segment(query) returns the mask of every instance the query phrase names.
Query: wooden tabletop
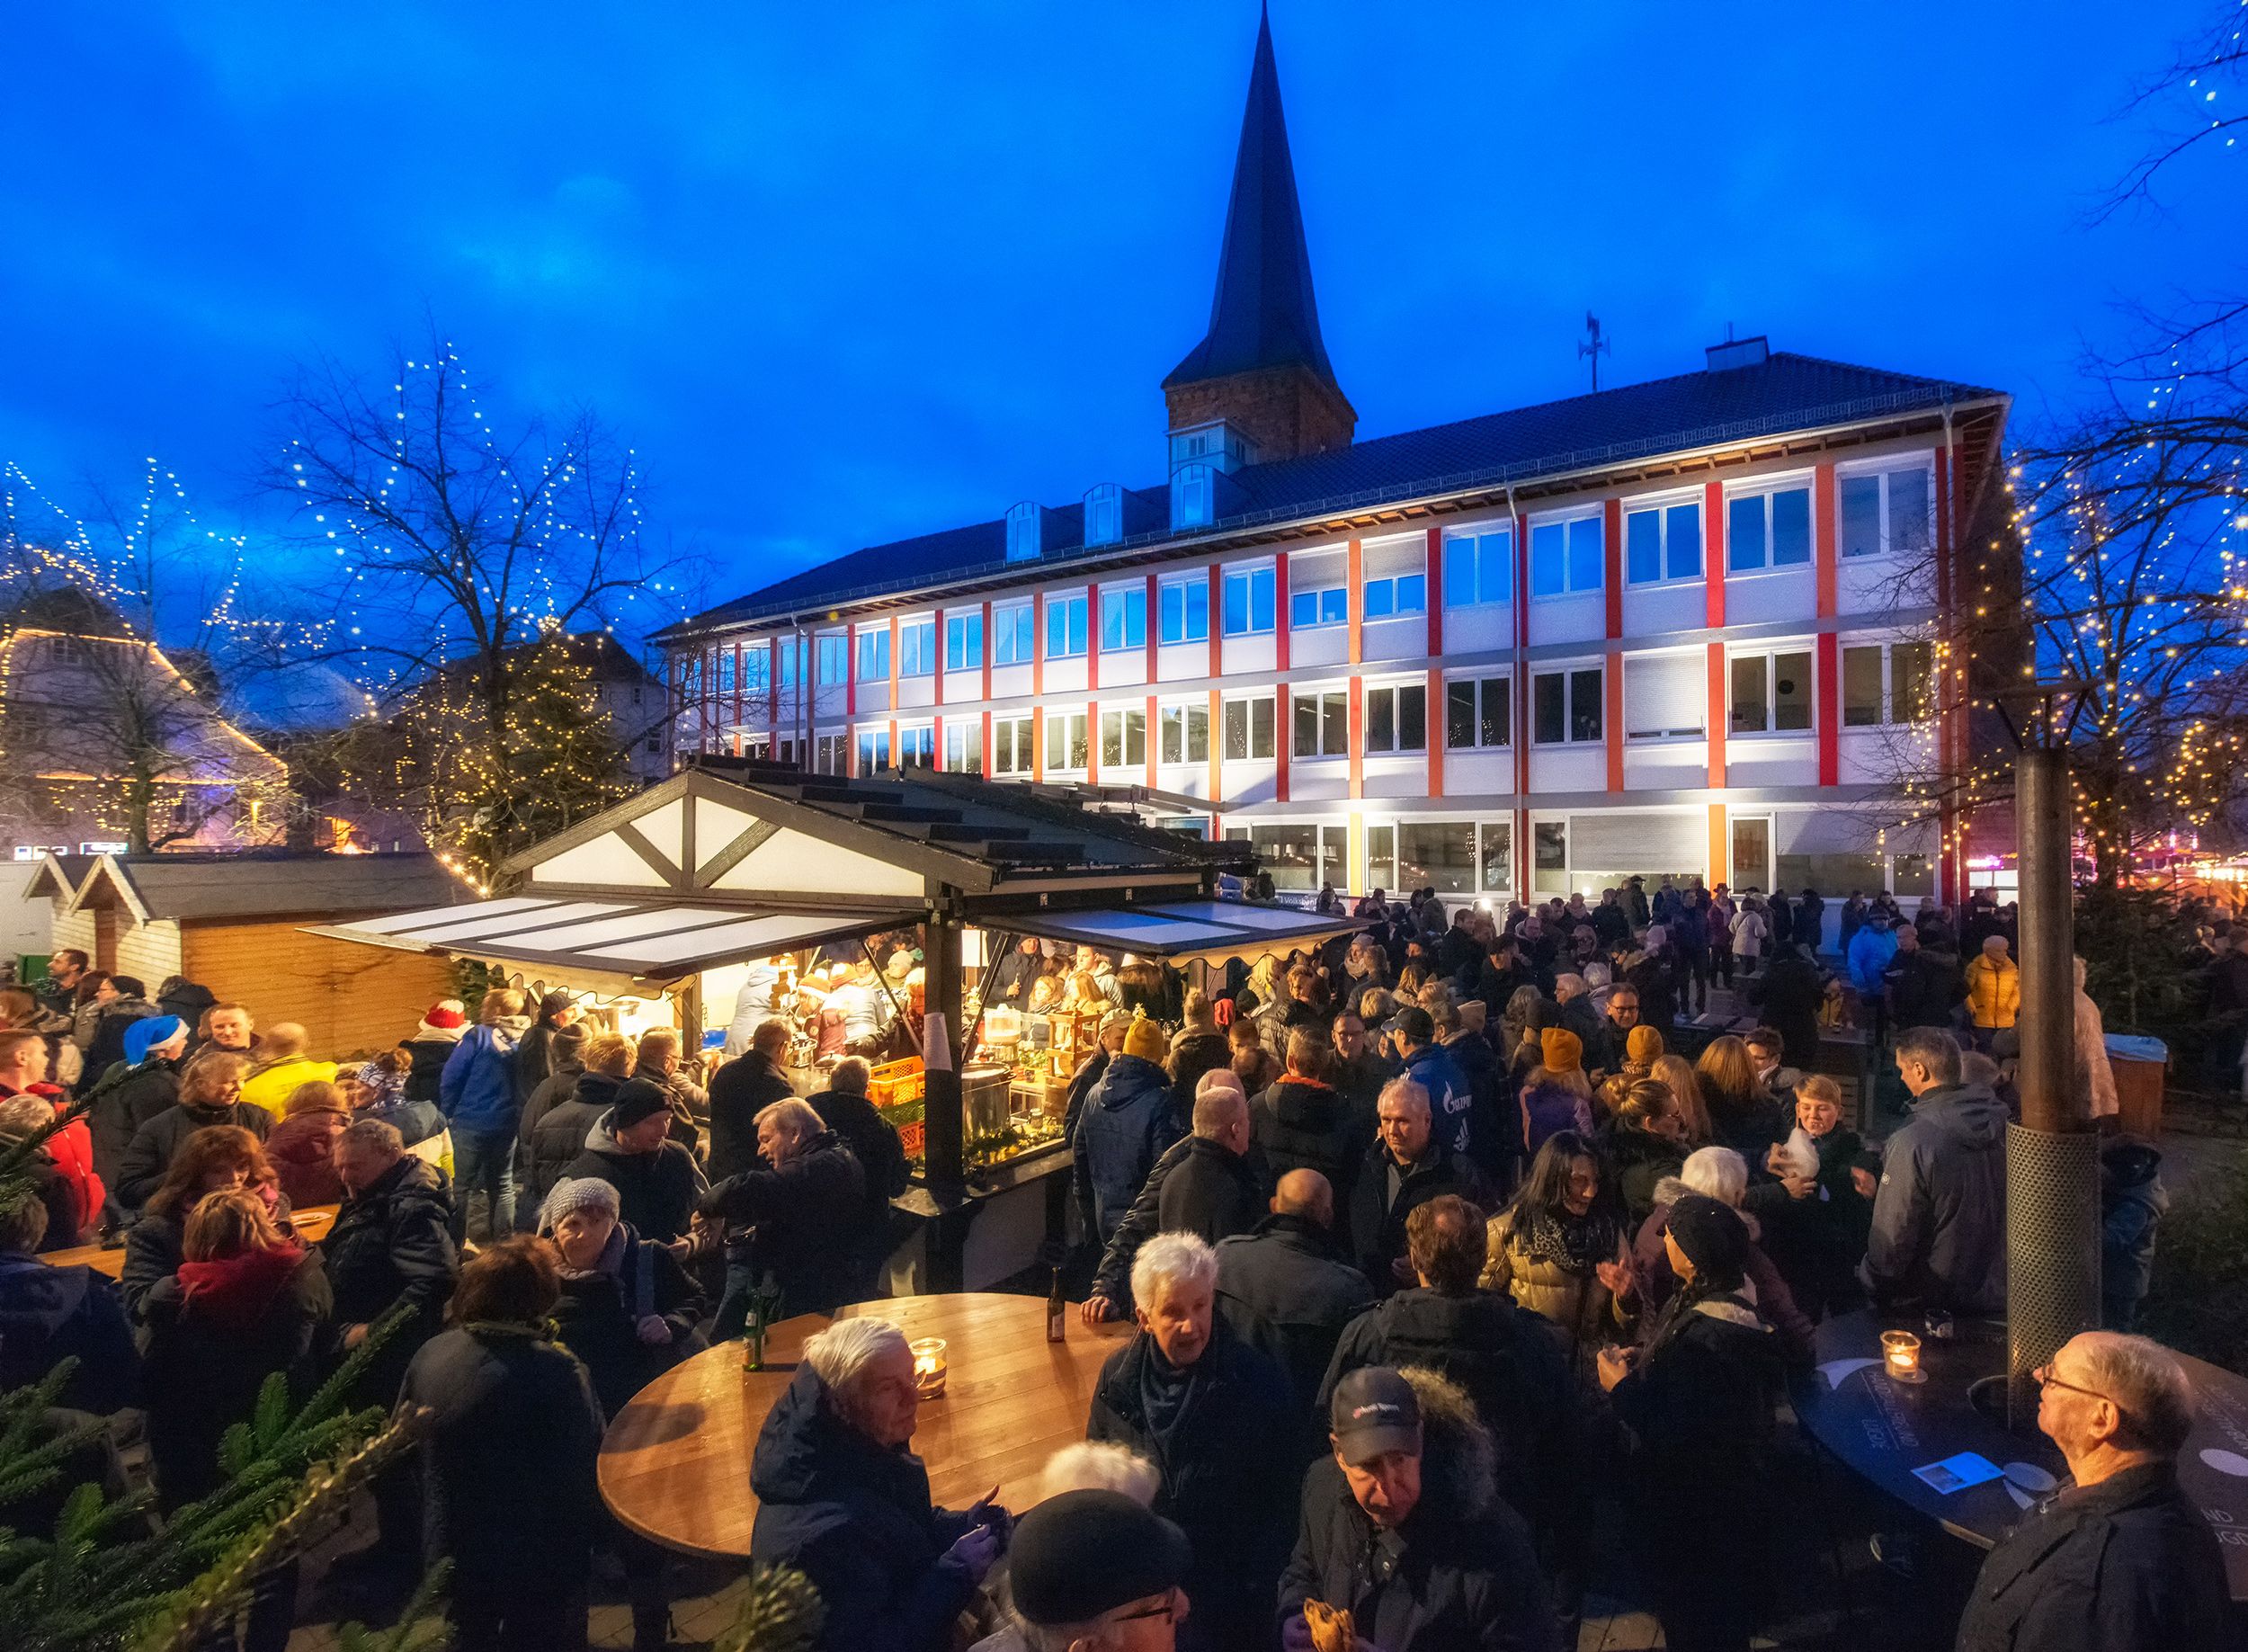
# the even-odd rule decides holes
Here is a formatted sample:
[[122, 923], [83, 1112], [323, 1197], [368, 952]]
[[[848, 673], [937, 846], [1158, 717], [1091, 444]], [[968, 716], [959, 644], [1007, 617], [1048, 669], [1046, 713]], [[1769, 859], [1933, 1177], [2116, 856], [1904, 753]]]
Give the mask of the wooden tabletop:
[[[1063, 1344], [1045, 1342], [1045, 1302], [1039, 1299], [986, 1292], [876, 1300], [844, 1308], [837, 1317], [878, 1316], [898, 1324], [909, 1338], [942, 1337], [948, 1342], [949, 1385], [942, 1398], [921, 1402], [913, 1448], [928, 1466], [933, 1499], [940, 1506], [967, 1507], [997, 1483], [1002, 1504], [1019, 1511], [1030, 1499], [1046, 1460], [1058, 1447], [1083, 1439], [1093, 1386], [1102, 1363], [1131, 1334], [1128, 1323], [1084, 1327], [1072, 1305]], [[793, 1378], [803, 1343], [830, 1322], [818, 1315], [776, 1324], [767, 1338], [764, 1371], [745, 1372], [745, 1344], [726, 1343], [686, 1361], [647, 1387], [610, 1423], [597, 1472], [604, 1500], [623, 1524], [647, 1539], [692, 1556], [746, 1558], [757, 1505], [748, 1487], [752, 1454], [767, 1411]]]
[[[105, 1246], [95, 1245], [41, 1253], [38, 1260], [54, 1266], [85, 1265], [112, 1279], [120, 1278], [127, 1252], [122, 1246]], [[337, 1205], [308, 1207], [293, 1212], [291, 1219], [297, 1237], [308, 1243], [316, 1242], [326, 1233], [336, 1217]]]

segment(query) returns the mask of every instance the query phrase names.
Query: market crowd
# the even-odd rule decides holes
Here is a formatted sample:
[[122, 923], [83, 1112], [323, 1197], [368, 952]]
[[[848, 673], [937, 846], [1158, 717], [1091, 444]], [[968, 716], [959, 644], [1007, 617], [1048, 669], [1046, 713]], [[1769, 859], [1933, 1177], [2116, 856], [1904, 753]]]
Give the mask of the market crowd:
[[[1782, 1388], [1824, 1317], [1870, 1304], [1890, 1313], [1992, 1315], [2005, 1305], [2004, 1156], [2016, 1005], [2010, 915], [1985, 899], [1958, 913], [1823, 897], [1633, 880], [1617, 890], [1501, 913], [1369, 896], [1332, 944], [1188, 981], [1162, 966], [1028, 941], [986, 970], [986, 1005], [1099, 1006], [1101, 1040], [1071, 1084], [1065, 1123], [1093, 1277], [1082, 1317], [1130, 1322], [1091, 1395], [1084, 1442], [1056, 1455], [1030, 1507], [938, 1508], [912, 1442], [919, 1398], [905, 1335], [874, 1311], [816, 1336], [755, 1444], [755, 1558], [802, 1567], [827, 1606], [823, 1648], [1054, 1652], [1167, 1646], [1400, 1652], [1574, 1646], [1602, 1514], [1620, 1509], [1637, 1584], [1674, 1648], [1745, 1648], [1769, 1597], [1781, 1505]], [[395, 1049], [343, 1066], [314, 1058], [302, 1032], [171, 981], [150, 1001], [129, 981], [81, 1022], [85, 960], [61, 956], [48, 996], [0, 996], [0, 1130], [28, 1129], [76, 1094], [90, 1111], [44, 1148], [40, 1191], [0, 1219], [0, 1382], [23, 1383], [76, 1353], [73, 1407], [143, 1414], [162, 1505], [175, 1508], [214, 1483], [219, 1437], [275, 1370], [307, 1389], [394, 1317], [400, 1322], [357, 1375], [365, 1400], [431, 1410], [418, 1456], [377, 1485], [375, 1542], [343, 1565], [397, 1585], [442, 1558], [462, 1646], [583, 1645], [590, 1557], [606, 1549], [629, 1586], [638, 1648], [667, 1643], [665, 1558], [603, 1513], [593, 1475], [603, 1421], [664, 1368], [750, 1322], [879, 1299], [906, 1164], [897, 1135], [868, 1098], [869, 1060], [908, 1046], [923, 1005], [908, 936], [888, 958], [752, 973], [713, 1074], [668, 1032], [590, 1031], [568, 995], [435, 1004]], [[2176, 1360], [2128, 1330], [2159, 1205], [2110, 1246], [2109, 1330], [2076, 1338], [2042, 1371], [2041, 1424], [2074, 1478], [1988, 1561], [1958, 1631], [1962, 1648], [2215, 1648], [2231, 1630], [2218, 1550], [2171, 1469], [2193, 1410]], [[1854, 1018], [1887, 1051], [1908, 1108], [1878, 1149], [1846, 1123], [1842, 1088], [1818, 1069], [1820, 1033]], [[281, 1646], [297, 1583], [290, 1564], [261, 1578], [242, 1644]], [[107, 1234], [126, 1246], [121, 1287], [35, 1254]], [[2096, 1113], [2114, 1113], [2113, 1082], [2080, 991], [2079, 1081]], [[1718, 989], [1749, 1008], [1744, 1030], [1707, 1014]], [[308, 1244], [299, 1215], [332, 1204], [334, 1226]]]

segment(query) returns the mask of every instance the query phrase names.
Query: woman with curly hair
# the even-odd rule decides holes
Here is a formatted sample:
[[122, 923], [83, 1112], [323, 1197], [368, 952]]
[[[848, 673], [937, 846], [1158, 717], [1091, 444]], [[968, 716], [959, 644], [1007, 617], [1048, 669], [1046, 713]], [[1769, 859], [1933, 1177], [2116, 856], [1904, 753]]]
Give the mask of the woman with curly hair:
[[128, 1312], [138, 1320], [147, 1294], [160, 1281], [174, 1275], [185, 1256], [186, 1217], [209, 1193], [248, 1189], [255, 1192], [279, 1226], [285, 1220], [288, 1208], [281, 1194], [278, 1174], [250, 1130], [235, 1126], [215, 1126], [199, 1130], [186, 1139], [144, 1209], [141, 1219], [128, 1231], [120, 1288]]

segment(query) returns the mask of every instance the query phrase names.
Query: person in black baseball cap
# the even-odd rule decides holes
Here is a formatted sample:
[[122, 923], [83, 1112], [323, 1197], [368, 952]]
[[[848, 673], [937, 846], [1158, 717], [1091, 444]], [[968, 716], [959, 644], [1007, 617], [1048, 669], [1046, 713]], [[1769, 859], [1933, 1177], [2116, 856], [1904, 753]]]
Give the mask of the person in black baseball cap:
[[1034, 1652], [1088, 1652], [1091, 1648], [1169, 1652], [1191, 1605], [1182, 1584], [1192, 1556], [1188, 1540], [1177, 1524], [1157, 1516], [1132, 1497], [1108, 1489], [1066, 1492], [1039, 1503], [1015, 1524], [1010, 1551], [1010, 1588], [1022, 1640]]

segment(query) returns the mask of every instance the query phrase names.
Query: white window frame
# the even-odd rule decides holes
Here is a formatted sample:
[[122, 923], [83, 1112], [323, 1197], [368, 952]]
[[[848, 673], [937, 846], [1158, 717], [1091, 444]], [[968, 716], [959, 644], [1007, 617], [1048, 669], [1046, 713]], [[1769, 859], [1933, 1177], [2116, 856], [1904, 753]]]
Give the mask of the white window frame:
[[853, 745], [852, 734], [847, 728], [815, 733], [814, 772], [833, 776], [845, 776], [850, 772], [849, 764]]
[[764, 695], [771, 692], [773, 651], [770, 643], [761, 642], [747, 646], [742, 655], [741, 671], [742, 692], [745, 695]]
[[853, 731], [853, 746], [857, 765], [855, 773], [866, 775], [887, 772], [893, 765], [888, 725], [886, 721], [880, 724], [858, 726]]
[[[1446, 531], [1442, 551], [1445, 590], [1441, 595], [1446, 612], [1457, 612], [1473, 608], [1503, 606], [1512, 600], [1516, 575], [1514, 537], [1511, 522]], [[1495, 558], [1503, 571], [1499, 595], [1483, 596], [1483, 569], [1491, 558], [1484, 549], [1492, 540], [1503, 541], [1504, 553]], [[1463, 553], [1473, 567], [1468, 582], [1476, 594], [1468, 602], [1454, 603], [1450, 596], [1458, 559]]]
[[1030, 712], [994, 716], [991, 725], [991, 771], [994, 777], [1004, 775], [1028, 775], [1037, 772], [1036, 719]]
[[817, 633], [815, 638], [815, 657], [816, 684], [820, 687], [843, 686], [848, 683], [852, 663], [849, 634], [844, 631]]
[[[1158, 708], [1158, 764], [1164, 766], [1206, 765], [1209, 758], [1211, 732], [1207, 697], [1161, 702]], [[1199, 756], [1194, 754], [1193, 730], [1195, 718], [1200, 715], [1201, 725], [1201, 751]], [[1177, 735], [1176, 746], [1181, 755], [1174, 758], [1170, 755], [1174, 729]]]
[[[1445, 749], [1449, 752], [1504, 751], [1512, 749], [1512, 726], [1516, 710], [1511, 669], [1462, 671], [1444, 678], [1445, 699], [1443, 707]], [[1506, 715], [1501, 722], [1502, 738], [1496, 745], [1482, 740], [1484, 686], [1492, 681], [1505, 684]], [[1467, 687], [1473, 689], [1470, 720], [1476, 738], [1467, 743], [1457, 745], [1450, 743], [1450, 703], [1454, 687]]]
[[1039, 639], [1034, 600], [1028, 598], [993, 604], [991, 635], [987, 640], [994, 665], [1028, 665], [1035, 662]]
[[[1475, 873], [1471, 889], [1439, 891], [1453, 900], [1512, 893], [1514, 877], [1512, 821], [1447, 812], [1435, 816], [1414, 815], [1366, 821], [1366, 862], [1362, 871], [1367, 888], [1377, 887], [1376, 867], [1387, 863], [1389, 877], [1378, 885], [1395, 894], [1400, 888], [1403, 830], [1414, 826], [1467, 827], [1470, 831]], [[1489, 862], [1485, 832], [1490, 826], [1504, 831], [1508, 842], [1501, 862], [1507, 876], [1504, 884], [1488, 884], [1483, 875]], [[1388, 832], [1389, 853], [1385, 856], [1378, 852], [1378, 834]]]
[[[1206, 571], [1183, 578], [1165, 578], [1158, 581], [1159, 646], [1167, 646], [1207, 643], [1209, 634], [1209, 582]], [[1172, 635], [1173, 593], [1177, 593], [1178, 636]], [[1194, 603], [1198, 594], [1200, 602], [1200, 622], [1198, 630], [1194, 625]]]
[[[1220, 728], [1215, 732], [1225, 762], [1276, 762], [1280, 739], [1280, 715], [1278, 694], [1269, 691], [1227, 695], [1221, 701]], [[1227, 753], [1230, 728], [1236, 705], [1249, 708], [1242, 713], [1246, 755], [1236, 759]], [[1253, 707], [1261, 701], [1271, 713], [1269, 727], [1271, 747], [1260, 755], [1255, 750]]]
[[936, 754], [934, 723], [930, 720], [897, 724], [893, 750], [893, 761], [900, 767], [934, 768]]
[[[1040, 640], [1046, 650], [1044, 657], [1048, 660], [1082, 658], [1086, 656], [1090, 642], [1088, 594], [1081, 590], [1070, 594], [1047, 597], [1045, 603], [1045, 622]], [[1057, 650], [1052, 646], [1057, 619], [1061, 626], [1064, 647]], [[1071, 637], [1070, 614], [1075, 613], [1075, 638]]]
[[[1362, 580], [1360, 616], [1365, 622], [1423, 617], [1427, 611], [1427, 587], [1425, 568], [1418, 571], [1386, 575]], [[1385, 587], [1390, 592], [1387, 606], [1382, 612], [1375, 612], [1373, 595], [1377, 589]], [[1403, 606], [1407, 585], [1417, 585], [1419, 594], [1414, 607]]]
[[[1363, 691], [1363, 753], [1369, 756], [1425, 756], [1430, 746], [1430, 713], [1425, 676], [1414, 676], [1368, 683]], [[1406, 695], [1416, 692], [1421, 698], [1422, 742], [1417, 746], [1404, 746], [1404, 705]], [[1375, 703], [1378, 696], [1387, 697], [1391, 706], [1392, 745], [1378, 747], [1375, 743]]]
[[944, 667], [947, 672], [979, 670], [984, 661], [983, 612], [979, 608], [946, 613], [944, 623]]
[[1087, 491], [1083, 503], [1083, 540], [1087, 549], [1115, 543], [1123, 537], [1123, 489], [1119, 484], [1101, 484]]
[[[1351, 745], [1348, 683], [1328, 683], [1300, 686], [1291, 685], [1289, 692], [1289, 719], [1291, 761], [1297, 763], [1325, 763], [1349, 759]], [[1297, 707], [1307, 701], [1317, 702], [1318, 750], [1307, 752], [1298, 749], [1295, 739]]]
[[[1818, 530], [1815, 478], [1811, 472], [1797, 471], [1726, 486], [1724, 492], [1726, 578], [1752, 578], [1768, 575], [1786, 575], [1816, 567]], [[1796, 492], [1805, 494], [1806, 520], [1806, 554], [1802, 560], [1781, 564], [1773, 561], [1773, 496]], [[1758, 567], [1744, 568], [1735, 566], [1737, 537], [1734, 530], [1735, 505], [1754, 499], [1763, 500], [1763, 560]], [[1705, 558], [1708, 531], [1705, 523]]]
[[[1292, 634], [1344, 626], [1348, 619], [1348, 594], [1346, 585], [1340, 580], [1298, 588], [1291, 578], [1289, 629]], [[1307, 601], [1313, 603], [1314, 617], [1307, 621], [1296, 616], [1297, 603]], [[1334, 612], [1328, 618], [1329, 598]]]
[[[1726, 725], [1727, 739], [1770, 739], [1799, 740], [1813, 738], [1819, 726], [1820, 710], [1817, 680], [1816, 644], [1810, 639], [1728, 648], [1726, 655]], [[1806, 658], [1810, 694], [1807, 721], [1803, 728], [1778, 728], [1779, 711], [1776, 659], [1794, 655]], [[1760, 658], [1764, 666], [1763, 726], [1758, 728], [1741, 728], [1735, 725], [1735, 662]]]
[[[1624, 739], [1630, 746], [1653, 746], [1705, 740], [1708, 735], [1707, 650], [1644, 650], [1622, 656], [1623, 682]], [[1642, 734], [1632, 728], [1632, 672], [1636, 662], [1659, 660], [1687, 660], [1700, 675], [1702, 683], [1700, 725], [1692, 728], [1673, 728]]]
[[[1125, 654], [1145, 649], [1147, 617], [1144, 581], [1131, 585], [1103, 587], [1101, 592], [1102, 651], [1105, 654]], [[1108, 640], [1109, 619], [1112, 603], [1122, 610], [1120, 629], [1121, 639], [1112, 646]], [[1135, 611], [1137, 611], [1137, 630], [1134, 635]]]
[[[1048, 710], [1043, 716], [1043, 736], [1047, 758], [1045, 771], [1046, 774], [1087, 772], [1093, 751], [1086, 711], [1083, 710]], [[1057, 740], [1060, 749], [1066, 756], [1071, 742], [1070, 735], [1074, 724], [1076, 742], [1084, 745], [1086, 759], [1075, 764], [1053, 760]]]
[[[1528, 666], [1531, 698], [1529, 708], [1529, 728], [1532, 748], [1595, 747], [1605, 743], [1607, 723], [1605, 700], [1607, 662], [1603, 656], [1579, 660], [1539, 662]], [[1563, 737], [1557, 741], [1543, 740], [1538, 737], [1536, 697], [1539, 680], [1555, 674], [1563, 678]], [[1594, 733], [1582, 737], [1575, 734], [1577, 677], [1585, 673], [1596, 674], [1600, 681], [1596, 694], [1598, 726]]]
[[[1863, 561], [1905, 554], [1927, 555], [1936, 541], [1940, 508], [1936, 491], [1934, 456], [1931, 451], [1895, 454], [1880, 460], [1855, 460], [1835, 466], [1837, 560]], [[1928, 508], [1925, 522], [1929, 544], [1903, 552], [1896, 542], [1890, 496], [1891, 477], [1907, 471], [1918, 471], [1924, 478]], [[1878, 546], [1873, 550], [1850, 550], [1843, 499], [1849, 484], [1870, 479], [1878, 480]]]
[[[886, 622], [861, 629], [857, 635], [857, 654], [853, 663], [858, 683], [886, 683], [889, 680], [890, 642], [890, 626]], [[877, 668], [870, 670], [867, 668], [870, 654]]]
[[[1147, 754], [1146, 714], [1144, 703], [1121, 706], [1103, 706], [1101, 710], [1102, 767], [1104, 772], [1113, 765], [1120, 770], [1140, 770], [1146, 768]], [[1117, 736], [1115, 757], [1110, 757], [1110, 737], [1112, 725]], [[1134, 733], [1137, 735], [1137, 754], [1134, 750]]]
[[950, 719], [945, 724], [941, 766], [945, 772], [980, 774], [982, 767], [982, 719]]
[[[1529, 528], [1531, 602], [1550, 602], [1597, 594], [1603, 590], [1606, 557], [1604, 505], [1596, 505], [1587, 508], [1546, 513], [1530, 519]], [[1562, 588], [1541, 592], [1537, 589], [1538, 540], [1541, 530], [1557, 529], [1562, 531]], [[1574, 583], [1573, 549], [1574, 531], [1580, 523], [1591, 522], [1601, 539], [1595, 576], [1590, 585]]]
[[[1836, 710], [1842, 729], [1906, 728], [1921, 727], [1933, 719], [1936, 696], [1936, 676], [1933, 644], [1926, 638], [1903, 638], [1842, 639], [1839, 646], [1838, 688], [1842, 701]], [[1879, 716], [1872, 722], [1851, 721], [1850, 717], [1849, 682], [1849, 658], [1851, 653], [1871, 648], [1880, 656]], [[1900, 647], [1917, 647], [1927, 651], [1928, 659], [1924, 690], [1928, 715], [1922, 719], [1905, 719], [1897, 714], [1897, 670], [1894, 654]]]
[[[1270, 563], [1257, 565], [1227, 568], [1222, 575], [1219, 621], [1222, 635], [1227, 638], [1274, 635], [1278, 618], [1276, 567]], [[1238, 582], [1244, 591], [1243, 605], [1246, 628], [1236, 630], [1226, 625], [1225, 618], [1235, 585]], [[1256, 591], [1260, 581], [1264, 588], [1267, 604], [1272, 611], [1271, 618], [1261, 628], [1255, 621]]]
[[933, 676], [938, 669], [936, 621], [933, 613], [900, 621], [897, 629], [900, 678], [917, 678]]
[[[1705, 582], [1708, 567], [1708, 529], [1704, 492], [1698, 490], [1662, 493], [1626, 499], [1621, 505], [1623, 537], [1620, 554], [1627, 589], [1654, 589], [1661, 586], [1698, 585]], [[1691, 574], [1673, 572], [1672, 538], [1673, 511], [1690, 506], [1694, 509], [1699, 528], [1697, 566]], [[1641, 579], [1634, 576], [1631, 566], [1632, 523], [1635, 517], [1652, 513], [1656, 520], [1658, 537], [1657, 558], [1659, 572], [1654, 578]]]

